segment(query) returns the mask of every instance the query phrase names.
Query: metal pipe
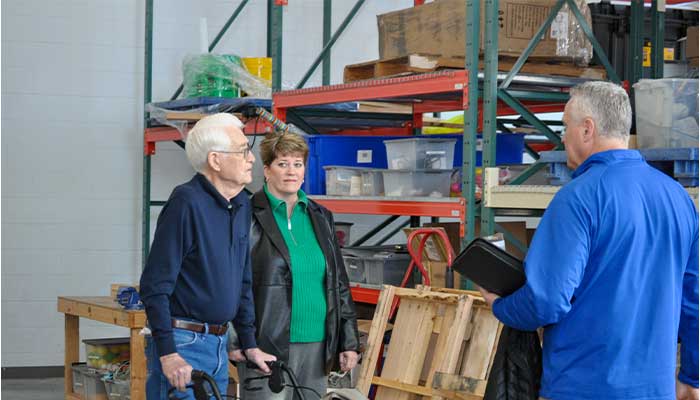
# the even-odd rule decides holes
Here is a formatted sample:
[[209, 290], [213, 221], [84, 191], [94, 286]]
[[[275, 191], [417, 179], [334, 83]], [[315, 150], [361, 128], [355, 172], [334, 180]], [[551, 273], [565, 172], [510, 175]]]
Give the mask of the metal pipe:
[[478, 79], [478, 68], [480, 33], [480, 5], [479, 0], [467, 0], [466, 5], [467, 24], [465, 31], [466, 36], [465, 41], [465, 68], [468, 72], [468, 80], [467, 107], [464, 111], [462, 179], [462, 194], [466, 202], [466, 219], [465, 234], [461, 242], [461, 248], [465, 247], [474, 239], [477, 216], [476, 211], [476, 179], [475, 175], [476, 163], [476, 149], [478, 122], [478, 102], [479, 98]]
[[[332, 0], [324, 0], [323, 5], [323, 42], [324, 48], [329, 42], [331, 37], [332, 21]], [[322, 74], [322, 83], [324, 86], [330, 84], [330, 74], [331, 60], [330, 51], [323, 57]]]
[[[484, 8], [485, 14], [484, 45], [485, 49], [484, 62], [483, 103], [482, 164], [483, 168], [495, 166], [496, 144], [496, 126], [498, 94], [497, 78], [498, 74], [498, 60], [499, 0], [485, 0]], [[483, 206], [481, 210], [480, 232], [482, 236], [492, 235], [494, 231], [494, 210]], [[484, 185], [484, 192], [486, 180], [482, 180]]]
[[297, 89], [303, 88], [306, 83], [320, 63], [340, 36], [366, 0], [358, 0], [338, 28], [329, 41], [315, 60], [297, 85]]
[[663, 78], [664, 56], [665, 13], [665, 0], [652, 0], [651, 12], [652, 14], [652, 30], [651, 77], [655, 79]]
[[274, 0], [268, 0], [268, 57], [272, 57], [272, 91], [276, 92], [282, 89], [282, 46], [283, 38], [282, 34], [283, 24], [283, 10], [281, 5], [277, 5]]
[[[146, 105], [151, 102], [152, 96], [152, 57], [153, 35], [153, 0], [146, 0], [145, 5], [144, 65], [144, 106], [143, 125], [144, 131], [148, 126], [149, 115], [146, 109]], [[145, 153], [143, 157], [142, 180], [142, 263], [142, 268], [145, 267], [150, 248], [150, 216], [151, 196], [150, 192], [151, 162], [151, 156]]]

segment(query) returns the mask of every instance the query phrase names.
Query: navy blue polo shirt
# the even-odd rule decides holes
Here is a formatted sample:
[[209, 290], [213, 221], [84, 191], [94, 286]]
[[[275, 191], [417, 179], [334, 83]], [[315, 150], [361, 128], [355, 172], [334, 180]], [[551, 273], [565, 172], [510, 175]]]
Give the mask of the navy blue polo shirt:
[[251, 221], [251, 210], [248, 196], [243, 191], [230, 201], [223, 197], [203, 175], [197, 174], [190, 181], [175, 188], [160, 214], [150, 254], [140, 282], [140, 293], [156, 345], [160, 356], [176, 352], [172, 331], [171, 318], [189, 319], [212, 324], [223, 324], [233, 321], [243, 349], [256, 347], [254, 324], [255, 320], [251, 286], [251, 271], [248, 238]]

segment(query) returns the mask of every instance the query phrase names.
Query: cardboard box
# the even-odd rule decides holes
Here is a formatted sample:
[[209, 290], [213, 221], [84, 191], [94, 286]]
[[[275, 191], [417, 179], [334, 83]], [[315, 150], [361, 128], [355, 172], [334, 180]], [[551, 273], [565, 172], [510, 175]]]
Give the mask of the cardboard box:
[[698, 26], [697, 26], [687, 28], [686, 52], [686, 57], [689, 61], [694, 58], [697, 59], [699, 55], [698, 43]]
[[[407, 56], [415, 53], [452, 57], [465, 57], [466, 0], [437, 0], [431, 3], [385, 14], [378, 15], [379, 53], [381, 59]], [[518, 56], [524, 51], [532, 37], [546, 19], [556, 2], [555, 0], [500, 0], [499, 5], [499, 30], [498, 43], [500, 55]], [[577, 20], [567, 7], [566, 11], [562, 9], [531, 56], [538, 57], [557, 57], [584, 60], [587, 65], [592, 53], [591, 46], [582, 30], [578, 26]], [[484, 49], [484, 8], [482, 0], [480, 45], [480, 49]], [[590, 25], [590, 9], [582, 2], [581, 10]]]

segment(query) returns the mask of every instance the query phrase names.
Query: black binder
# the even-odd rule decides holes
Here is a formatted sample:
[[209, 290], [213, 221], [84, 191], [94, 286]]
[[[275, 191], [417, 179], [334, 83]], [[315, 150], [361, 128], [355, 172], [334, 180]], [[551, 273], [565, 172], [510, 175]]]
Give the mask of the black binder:
[[525, 284], [526, 280], [522, 261], [486, 240], [478, 238], [470, 243], [457, 257], [452, 265], [453, 269], [483, 288], [500, 296], [507, 296]]

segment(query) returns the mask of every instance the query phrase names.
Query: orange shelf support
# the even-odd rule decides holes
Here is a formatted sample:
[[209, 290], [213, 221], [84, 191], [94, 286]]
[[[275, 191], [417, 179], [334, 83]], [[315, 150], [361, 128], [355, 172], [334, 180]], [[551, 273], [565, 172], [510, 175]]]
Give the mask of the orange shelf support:
[[370, 304], [376, 305], [378, 301], [380, 290], [378, 289], [365, 288], [357, 286], [351, 286], [351, 294], [353, 301], [361, 303]]
[[280, 119], [284, 120], [287, 108], [314, 105], [364, 100], [400, 98], [414, 98], [418, 96], [442, 93], [450, 93], [457, 92], [466, 97], [468, 79], [467, 70], [457, 70], [423, 74], [397, 78], [381, 79], [345, 84], [332, 85], [303, 89], [277, 92], [273, 94], [273, 108], [275, 116]]
[[415, 200], [371, 199], [333, 198], [321, 196], [310, 196], [316, 201], [335, 213], [383, 215], [399, 215], [414, 216], [458, 218], [460, 222], [460, 236], [464, 236], [464, 224], [466, 213], [466, 202], [464, 198], [460, 198]]

